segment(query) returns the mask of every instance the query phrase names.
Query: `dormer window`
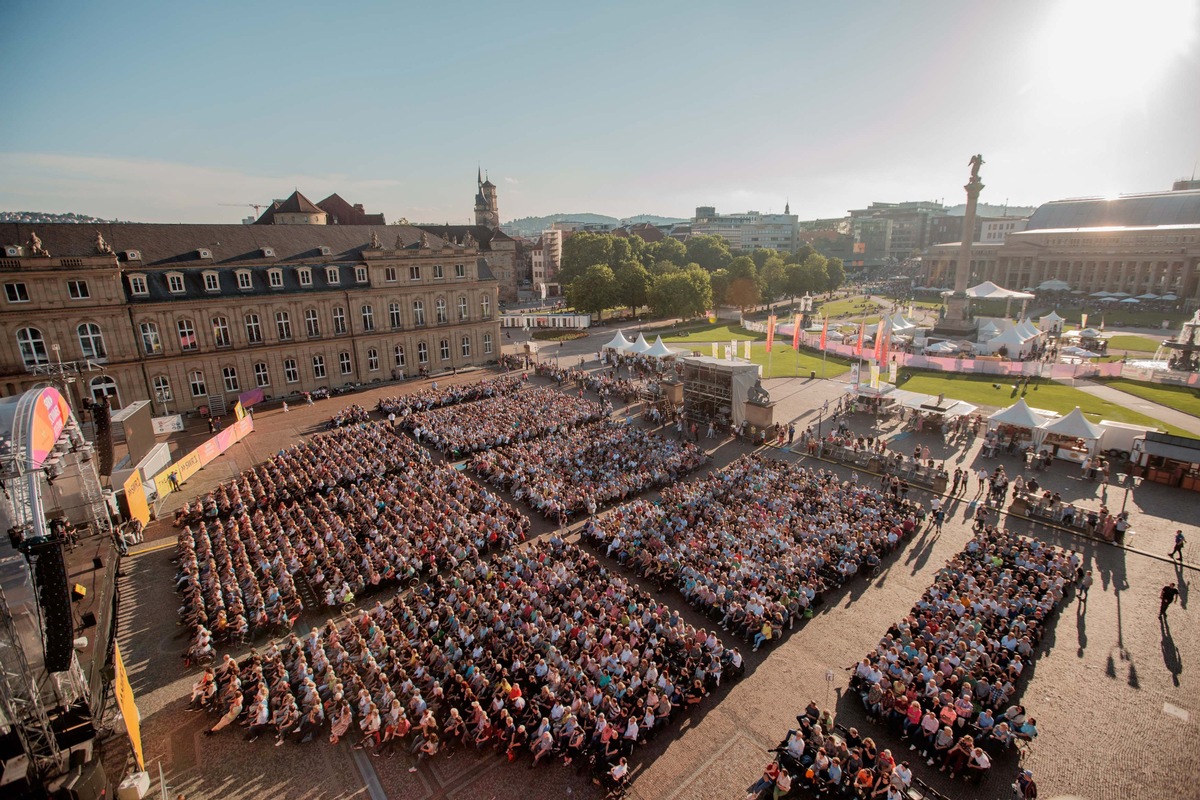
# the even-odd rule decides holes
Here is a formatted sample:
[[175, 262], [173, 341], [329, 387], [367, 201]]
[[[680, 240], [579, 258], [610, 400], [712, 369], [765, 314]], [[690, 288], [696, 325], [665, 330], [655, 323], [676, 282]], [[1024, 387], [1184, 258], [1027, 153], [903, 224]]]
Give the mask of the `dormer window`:
[[340, 270], [336, 267], [326, 267], [325, 269], [326, 279], [327, 283], [332, 285], [340, 283]]
[[166, 278], [169, 292], [173, 294], [181, 294], [185, 292], [184, 276], [180, 273], [167, 273]]
[[218, 272], [210, 271], [205, 271], [203, 276], [205, 291], [211, 293], [215, 293], [220, 291]]
[[274, 248], [268, 247], [262, 247], [261, 250], [262, 256], [268, 258], [272, 258], [276, 256]]
[[466, 277], [466, 270], [464, 264], [455, 264], [455, 277], [461, 279]]
[[135, 296], [148, 296], [148, 284], [145, 274], [128, 274], [130, 290], [131, 294]]
[[326, 246], [320, 246], [319, 251], [321, 255], [326, 256], [332, 255], [332, 251], [330, 247]]
[[124, 251], [125, 261], [141, 261], [141, 255], [140, 251], [136, 250], [128, 250]]
[[357, 266], [355, 269], [356, 282], [362, 284], [368, 282], [368, 269], [364, 266]]
[[198, 259], [205, 259], [212, 260], [212, 254], [211, 250], [205, 248], [201, 248], [196, 251]]
[[299, 282], [302, 287], [311, 287], [313, 283], [312, 269], [308, 268], [298, 268], [297, 273]]
[[236, 273], [238, 286], [239, 290], [252, 290], [252, 278], [250, 270], [238, 270]]
[[283, 288], [283, 273], [281, 269], [272, 269], [268, 271], [269, 284], [272, 289], [276, 289]]

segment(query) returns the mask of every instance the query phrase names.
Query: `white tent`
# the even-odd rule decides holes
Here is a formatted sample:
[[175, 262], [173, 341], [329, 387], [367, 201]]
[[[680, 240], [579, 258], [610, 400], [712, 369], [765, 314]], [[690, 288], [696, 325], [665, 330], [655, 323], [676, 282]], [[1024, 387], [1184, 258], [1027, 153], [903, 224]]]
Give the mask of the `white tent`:
[[943, 355], [956, 353], [958, 349], [953, 343], [946, 341], [941, 341], [924, 347], [924, 352], [928, 354]]
[[668, 358], [673, 357], [677, 354], [664, 344], [661, 336], [658, 336], [654, 344], [645, 353], [646, 356], [657, 358]]
[[1084, 338], [1094, 339], [1105, 338], [1106, 335], [1100, 330], [1096, 328], [1088, 327], [1079, 332], [1079, 335]]
[[1016, 327], [1017, 331], [1028, 338], [1035, 338], [1042, 335], [1042, 332], [1035, 327], [1033, 325], [1030, 321], [1026, 319], [1017, 324]]
[[977, 334], [977, 338], [982, 342], [992, 339], [1002, 331], [1003, 327], [994, 320], [986, 320], [980, 324]]
[[1070, 286], [1066, 281], [1058, 280], [1046, 280], [1039, 284], [1036, 288], [1041, 291], [1070, 291]]
[[916, 328], [917, 324], [905, 318], [901, 312], [898, 312], [889, 318], [893, 334], [896, 333]]
[[1048, 330], [1056, 327], [1060, 329], [1065, 320], [1053, 310], [1048, 314], [1044, 315], [1039, 318], [1038, 323], [1043, 330]]
[[611, 340], [605, 345], [603, 349], [610, 349], [619, 351], [623, 351], [631, 345], [631, 342], [625, 338], [622, 331], [618, 330], [612, 340]]
[[1014, 327], [1009, 328], [985, 343], [984, 347], [989, 354], [996, 354], [1002, 347], [1007, 349], [1010, 357], [1015, 357], [1024, 354], [1024, 346], [1030, 337], [1024, 336]]
[[1070, 414], [1053, 421], [1047, 422], [1040, 427], [1044, 437], [1051, 434], [1088, 441], [1089, 451], [1093, 452], [1104, 432], [1103, 428], [1087, 420], [1078, 406]]
[[[1022, 397], [1014, 405], [996, 412], [989, 416], [989, 429], [993, 429], [1001, 425], [1008, 425], [1033, 430], [1038, 429], [1058, 416], [1055, 412], [1031, 408]], [[1040, 440], [1036, 435], [1034, 440]]]
[[651, 349], [651, 345], [646, 340], [643, 334], [639, 333], [637, 340], [624, 351], [631, 354], [645, 354]]
[[965, 294], [969, 297], [980, 299], [1033, 299], [1034, 294], [1006, 289], [990, 281], [986, 281], [978, 285], [967, 289]]

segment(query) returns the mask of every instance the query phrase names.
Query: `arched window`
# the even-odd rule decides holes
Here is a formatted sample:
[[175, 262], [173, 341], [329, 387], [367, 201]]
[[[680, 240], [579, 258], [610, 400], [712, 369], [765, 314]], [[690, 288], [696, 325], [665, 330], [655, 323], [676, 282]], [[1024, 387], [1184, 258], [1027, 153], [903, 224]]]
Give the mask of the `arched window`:
[[437, 298], [435, 305], [436, 311], [436, 320], [438, 324], [442, 324], [448, 322], [447, 306], [446, 301], [442, 298]]
[[223, 316], [214, 316], [211, 320], [215, 347], [227, 347], [231, 346], [231, 341], [229, 324], [227, 318]]
[[92, 379], [89, 385], [92, 398], [95, 402], [102, 402], [105, 397], [111, 398], [111, 408], [120, 408], [120, 403], [118, 391], [116, 383], [111, 377], [104, 375]]
[[144, 352], [148, 355], [155, 355], [162, 352], [162, 346], [157, 323], [150, 321], [140, 323], [140, 333]]
[[392, 301], [389, 305], [389, 313], [390, 325], [392, 329], [400, 329], [402, 325], [401, 311], [400, 304]]
[[48, 353], [42, 333], [38, 328], [27, 327], [18, 330], [16, 334], [20, 353], [26, 368], [49, 363]]
[[484, 319], [490, 318], [490, 296], [484, 295], [481, 299], [481, 314]]
[[464, 335], [461, 339], [461, 353], [464, 358], [469, 358], [471, 355], [471, 339], [469, 335]]
[[343, 375], [351, 375], [353, 368], [350, 353], [346, 351], [341, 351], [338, 356], [340, 373]]
[[192, 397], [197, 398], [207, 396], [207, 391], [205, 377], [203, 372], [199, 370], [195, 370], [190, 373], [189, 380]]
[[364, 331], [374, 331], [373, 310], [373, 306], [369, 304], [363, 304], [360, 309], [361, 313], [362, 325]]
[[419, 342], [417, 346], [418, 363], [423, 365], [428, 363], [428, 345], [424, 342]]
[[106, 358], [106, 351], [100, 327], [92, 323], [82, 323], [77, 328], [77, 333], [84, 358], [93, 358], [97, 359]]
[[448, 339], [441, 339], [439, 343], [439, 353], [442, 361], [447, 361], [451, 358], [450, 343]]
[[380, 367], [378, 350], [371, 348], [367, 350], [368, 371], [378, 371]]
[[396, 344], [394, 350], [394, 354], [395, 366], [398, 368], [402, 368], [406, 366], [406, 356], [404, 346], [401, 344]]
[[170, 402], [173, 398], [170, 382], [168, 377], [159, 375], [153, 379], [153, 384], [156, 396], [159, 401], [163, 403]]
[[290, 314], [286, 311], [278, 311], [275, 316], [277, 328], [277, 335], [280, 340], [291, 340]]
[[198, 349], [198, 340], [196, 335], [195, 328], [191, 320], [185, 318], [177, 321], [177, 329], [181, 350], [186, 351], [190, 351]]
[[417, 326], [425, 326], [424, 308], [422, 300], [413, 300], [413, 324]]
[[458, 319], [461, 321], [467, 319], [468, 313], [468, 302], [466, 296], [460, 296], [458, 299]]

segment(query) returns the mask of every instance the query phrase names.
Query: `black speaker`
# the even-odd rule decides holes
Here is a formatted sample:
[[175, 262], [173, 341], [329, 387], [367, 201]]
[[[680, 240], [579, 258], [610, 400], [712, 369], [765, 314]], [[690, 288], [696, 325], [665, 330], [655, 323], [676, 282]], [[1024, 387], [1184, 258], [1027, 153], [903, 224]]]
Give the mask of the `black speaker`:
[[89, 611], [84, 613], [81, 618], [81, 629], [85, 629], [97, 625], [97, 620], [96, 615], [92, 612]]
[[102, 557], [96, 557], [92, 559], [93, 569], [98, 570], [104, 568], [104, 563]]
[[74, 631], [71, 600], [60, 541], [49, 541], [30, 548], [30, 559], [35, 561], [35, 578], [38, 588], [39, 603], [43, 611], [45, 630], [45, 664], [48, 672], [60, 672], [69, 669], [73, 650]]
[[107, 797], [107, 777], [101, 760], [97, 757], [91, 761], [76, 767], [73, 775], [68, 781], [65, 787], [71, 800], [100, 800]]

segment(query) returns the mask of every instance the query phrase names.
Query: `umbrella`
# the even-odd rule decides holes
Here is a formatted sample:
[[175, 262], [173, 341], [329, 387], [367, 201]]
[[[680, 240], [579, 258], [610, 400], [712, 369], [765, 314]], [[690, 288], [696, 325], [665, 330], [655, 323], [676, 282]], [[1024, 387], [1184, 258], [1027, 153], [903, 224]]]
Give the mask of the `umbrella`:
[[1160, 299], [1158, 295], [1151, 293], [1147, 293], [1139, 296], [1137, 299], [1142, 300], [1155, 300]]
[[1110, 296], [1118, 298], [1122, 298], [1131, 296], [1125, 292], [1113, 292]]
[[1040, 283], [1036, 288], [1041, 291], [1066, 291], [1070, 290], [1070, 286], [1066, 281], [1058, 280], [1047, 280]]
[[1060, 350], [1061, 354], [1073, 357], [1086, 359], [1091, 358], [1098, 358], [1100, 355], [1084, 348], [1073, 346], [1065, 347]]
[[1073, 295], [1082, 295], [1086, 293], [1082, 290], [1075, 290], [1070, 293]]
[[1097, 291], [1088, 296], [1096, 298], [1102, 298], [1111, 296], [1109, 292], [1103, 291]]
[[1104, 303], [1109, 302], [1118, 302], [1118, 298], [1115, 296], [1109, 296], [1100, 298], [1100, 302]]
[[1141, 302], [1137, 298], [1129, 297], [1120, 301], [1121, 303], [1126, 304], [1137, 304]]
[[1172, 293], [1167, 293], [1169, 294], [1162, 295], [1160, 299], [1170, 301], [1174, 301], [1178, 298]]

